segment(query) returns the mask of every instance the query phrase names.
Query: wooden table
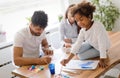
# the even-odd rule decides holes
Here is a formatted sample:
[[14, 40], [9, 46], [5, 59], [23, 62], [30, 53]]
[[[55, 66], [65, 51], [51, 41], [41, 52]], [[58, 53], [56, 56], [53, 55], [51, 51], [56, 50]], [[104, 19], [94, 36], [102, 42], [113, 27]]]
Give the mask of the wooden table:
[[[105, 68], [98, 68], [94, 70], [76, 70], [74, 71], [78, 73], [63, 72], [62, 70], [63, 75], [64, 74], [66, 74], [70, 76], [70, 78], [98, 78], [103, 74], [113, 67], [119, 63], [120, 63], [120, 32], [116, 32], [116, 33], [109, 35], [111, 42], [112, 45], [108, 53], [108, 59], [107, 64], [109, 65]], [[39, 72], [31, 71], [30, 71], [27, 69], [31, 66], [24, 66], [16, 69], [12, 71], [12, 75], [13, 74], [20, 77], [25, 78], [53, 78], [55, 77], [51, 75], [48, 68], [48, 65], [45, 65], [44, 68], [45, 69]], [[56, 67], [56, 73], [59, 73], [61, 68], [61, 67], [60, 63], [59, 63], [61, 59], [67, 56], [67, 54], [66, 56], [63, 52], [62, 54], [62, 50], [56, 50], [54, 51], [56, 56], [54, 56], [58, 58], [56, 59], [54, 59], [54, 57], [52, 62], [54, 62]]]
[[[38, 72], [37, 72], [34, 70], [30, 71], [29, 68], [32, 66], [23, 66], [12, 71], [12, 75], [13, 74], [16, 76], [18, 76], [22, 78], [54, 78], [54, 75], [51, 75], [49, 69], [48, 70], [48, 65], [38, 65], [35, 67], [38, 67], [43, 66], [44, 68], [44, 70], [42, 70]], [[55, 73], [57, 74], [58, 73], [59, 74], [61, 67], [60, 60], [61, 60], [67, 56], [67, 54], [63, 53], [63, 50], [61, 49], [56, 49], [58, 50], [54, 50], [54, 55], [53, 55], [51, 63], [55, 63]]]

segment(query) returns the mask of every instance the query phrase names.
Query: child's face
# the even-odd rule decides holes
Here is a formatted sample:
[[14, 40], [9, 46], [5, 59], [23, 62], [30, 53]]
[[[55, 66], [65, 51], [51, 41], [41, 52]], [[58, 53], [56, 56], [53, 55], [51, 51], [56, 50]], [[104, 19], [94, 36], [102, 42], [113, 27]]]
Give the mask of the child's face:
[[91, 19], [85, 16], [81, 15], [78, 13], [77, 12], [74, 16], [75, 20], [76, 21], [78, 26], [84, 28], [88, 28], [88, 27], [90, 23]]

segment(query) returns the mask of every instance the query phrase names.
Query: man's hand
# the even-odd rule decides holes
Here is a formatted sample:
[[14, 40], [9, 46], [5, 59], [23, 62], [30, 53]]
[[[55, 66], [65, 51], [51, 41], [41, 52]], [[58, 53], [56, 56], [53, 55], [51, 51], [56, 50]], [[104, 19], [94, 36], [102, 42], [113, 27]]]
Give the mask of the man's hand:
[[100, 59], [99, 66], [100, 67], [105, 68], [107, 65], [106, 61], [108, 60], [106, 59]]
[[38, 58], [37, 63], [38, 65], [42, 65], [49, 64], [51, 61], [51, 57], [47, 56], [42, 56], [44, 57]]
[[53, 50], [52, 50], [48, 48], [46, 49], [45, 47], [43, 50], [46, 56], [47, 55], [53, 55]]

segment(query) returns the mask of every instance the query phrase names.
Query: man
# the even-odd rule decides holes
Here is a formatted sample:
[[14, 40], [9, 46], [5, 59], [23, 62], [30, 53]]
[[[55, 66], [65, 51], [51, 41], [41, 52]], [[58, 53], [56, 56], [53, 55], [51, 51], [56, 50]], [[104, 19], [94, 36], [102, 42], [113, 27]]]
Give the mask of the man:
[[[36, 64], [42, 65], [50, 63], [51, 59], [48, 55], [52, 55], [53, 53], [53, 51], [49, 49], [48, 43], [45, 36], [45, 32], [44, 30], [47, 26], [48, 18], [44, 11], [35, 11], [31, 19], [31, 23], [28, 27], [24, 28], [23, 29], [16, 33], [14, 41], [14, 46], [13, 48], [14, 54], [13, 53], [14, 57], [13, 57], [15, 65], [19, 66], [28, 65], [38, 65]], [[40, 50], [41, 46], [44, 53], [47, 56], [40, 57], [39, 59]]]

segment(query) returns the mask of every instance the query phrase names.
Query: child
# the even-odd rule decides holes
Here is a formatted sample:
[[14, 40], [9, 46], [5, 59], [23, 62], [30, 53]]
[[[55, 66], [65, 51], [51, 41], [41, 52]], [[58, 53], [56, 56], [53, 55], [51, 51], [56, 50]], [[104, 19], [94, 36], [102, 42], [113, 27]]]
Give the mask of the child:
[[106, 62], [105, 62], [107, 58], [106, 52], [107, 52], [110, 47], [110, 44], [107, 33], [103, 25], [99, 22], [95, 21], [91, 18], [93, 18], [93, 13], [95, 10], [95, 6], [91, 5], [90, 2], [86, 2], [84, 1], [78, 4], [74, 7], [72, 9], [72, 13], [78, 26], [79, 26], [83, 29], [81, 29], [78, 37], [75, 43], [72, 48], [71, 52], [68, 58], [67, 59], [63, 59], [61, 62], [61, 64], [65, 66], [73, 57], [73, 56], [77, 54], [80, 59], [86, 59], [93, 58], [99, 56], [100, 56], [100, 59], [99, 66], [103, 68], [107, 66]]

